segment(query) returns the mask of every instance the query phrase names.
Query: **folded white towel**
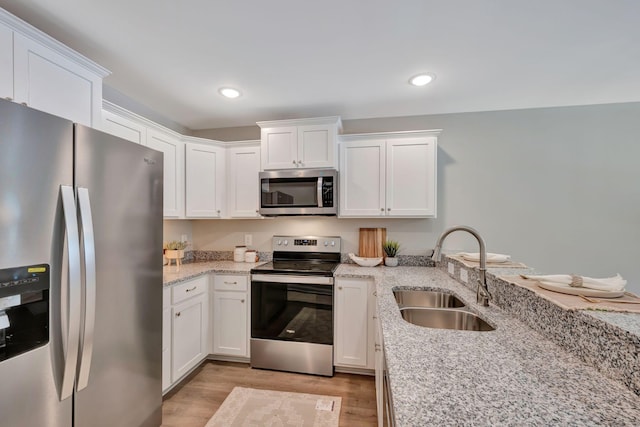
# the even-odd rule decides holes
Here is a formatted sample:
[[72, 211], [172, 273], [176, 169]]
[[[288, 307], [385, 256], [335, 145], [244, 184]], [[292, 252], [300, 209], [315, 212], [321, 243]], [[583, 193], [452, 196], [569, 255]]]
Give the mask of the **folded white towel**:
[[[509, 255], [490, 253], [486, 253], [486, 262], [491, 263], [491, 262], [496, 263], [501, 263], [510, 260], [510, 256]], [[480, 253], [471, 253], [461, 252], [456, 255], [460, 256], [466, 260], [479, 262], [480, 258]]]
[[618, 274], [616, 276], [598, 279], [584, 276], [564, 275], [522, 275], [524, 278], [558, 284], [572, 286], [570, 285], [576, 286], [574, 278], [578, 278], [582, 279], [582, 287], [591, 289], [607, 291], [620, 291], [624, 290], [627, 281]]

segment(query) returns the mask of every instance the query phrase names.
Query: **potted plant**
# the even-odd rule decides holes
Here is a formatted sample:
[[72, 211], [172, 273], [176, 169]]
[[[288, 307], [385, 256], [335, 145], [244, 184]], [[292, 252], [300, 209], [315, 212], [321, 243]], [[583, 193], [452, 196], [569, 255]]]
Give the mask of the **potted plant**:
[[400, 244], [396, 241], [390, 240], [386, 240], [383, 245], [383, 249], [386, 255], [385, 260], [385, 265], [390, 267], [398, 265], [398, 260], [396, 256], [399, 250]]
[[169, 261], [169, 266], [172, 259], [176, 260], [176, 266], [178, 270], [179, 268], [181, 259], [184, 258], [184, 249], [190, 244], [186, 241], [171, 241], [165, 245], [164, 255]]

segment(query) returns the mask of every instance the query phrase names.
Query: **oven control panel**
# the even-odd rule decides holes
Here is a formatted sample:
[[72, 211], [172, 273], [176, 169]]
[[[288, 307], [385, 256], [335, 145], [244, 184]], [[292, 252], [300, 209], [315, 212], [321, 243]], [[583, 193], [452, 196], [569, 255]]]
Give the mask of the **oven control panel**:
[[317, 236], [273, 236], [272, 246], [274, 251], [303, 252], [324, 252], [339, 253], [341, 249], [341, 238], [336, 236], [327, 236], [323, 237]]

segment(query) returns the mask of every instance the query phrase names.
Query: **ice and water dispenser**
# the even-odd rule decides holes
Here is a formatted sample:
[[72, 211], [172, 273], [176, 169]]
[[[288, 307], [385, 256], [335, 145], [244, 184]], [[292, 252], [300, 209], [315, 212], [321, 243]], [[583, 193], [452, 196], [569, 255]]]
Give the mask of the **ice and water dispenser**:
[[0, 362], [46, 344], [49, 339], [49, 314], [50, 306], [49, 302], [50, 272], [49, 265], [41, 264], [0, 270]]

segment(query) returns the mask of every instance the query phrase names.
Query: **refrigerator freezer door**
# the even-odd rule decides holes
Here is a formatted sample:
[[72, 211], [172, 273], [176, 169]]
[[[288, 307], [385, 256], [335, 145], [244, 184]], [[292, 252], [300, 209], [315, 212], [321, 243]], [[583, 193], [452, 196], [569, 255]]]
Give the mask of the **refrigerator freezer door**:
[[2, 100], [0, 104], [0, 239], [6, 249], [0, 255], [0, 269], [40, 264], [50, 264], [50, 323], [49, 343], [12, 358], [0, 362], [0, 426], [28, 426], [67, 427], [72, 423], [72, 397], [60, 401], [60, 389], [62, 381], [63, 357], [60, 310], [62, 263], [64, 232], [60, 185], [73, 185], [73, 156], [72, 123], [13, 103]]
[[121, 426], [157, 426], [161, 425], [162, 291], [162, 264], [161, 260], [163, 203], [162, 204], [163, 153], [75, 124], [76, 187], [87, 189], [90, 201], [94, 232], [96, 273], [95, 322], [93, 337], [93, 349], [86, 387], [76, 392], [75, 425], [80, 427]]

